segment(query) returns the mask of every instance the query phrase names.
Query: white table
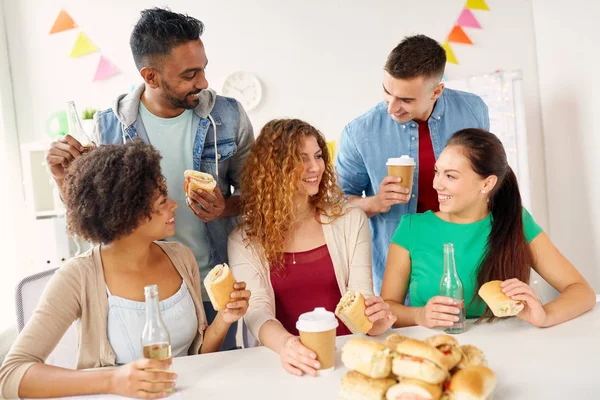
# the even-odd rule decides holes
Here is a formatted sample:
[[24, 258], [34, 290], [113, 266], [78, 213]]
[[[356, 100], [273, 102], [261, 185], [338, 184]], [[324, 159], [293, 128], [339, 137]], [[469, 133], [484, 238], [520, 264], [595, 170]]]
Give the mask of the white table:
[[[498, 385], [493, 396], [494, 400], [600, 399], [600, 303], [594, 310], [576, 319], [551, 328], [539, 329], [514, 318], [499, 321], [492, 324], [482, 323], [474, 326], [470, 320], [467, 332], [456, 336], [461, 344], [474, 344], [486, 353], [490, 367], [498, 376]], [[335, 371], [325, 377], [298, 377], [288, 374], [281, 368], [279, 358], [275, 353], [264, 347], [178, 358], [174, 359], [174, 368], [178, 375], [178, 393], [172, 399], [259, 400], [300, 400], [337, 399], [340, 381], [347, 370], [341, 363], [339, 350], [352, 335], [337, 338], [338, 351]], [[412, 327], [393, 330], [404, 335], [422, 339], [439, 332], [421, 327]], [[103, 396], [83, 396], [85, 400], [108, 398]]]
[[[456, 337], [461, 344], [474, 344], [486, 353], [490, 368], [496, 372], [499, 381], [493, 399], [521, 400], [552, 399], [600, 399], [600, 304], [594, 310], [576, 319], [551, 328], [539, 329], [514, 318], [499, 321], [492, 324], [483, 323], [476, 325], [469, 324], [467, 332]], [[281, 368], [278, 355], [264, 347], [180, 358], [174, 359], [174, 367], [179, 376], [178, 386], [185, 399], [217, 399], [222, 400], [259, 399], [298, 400], [336, 399], [341, 378], [347, 371], [340, 361], [340, 348], [351, 336], [337, 338], [338, 353], [335, 371], [326, 377], [296, 377], [287, 373]], [[394, 332], [421, 339], [439, 332], [422, 327], [398, 328]]]

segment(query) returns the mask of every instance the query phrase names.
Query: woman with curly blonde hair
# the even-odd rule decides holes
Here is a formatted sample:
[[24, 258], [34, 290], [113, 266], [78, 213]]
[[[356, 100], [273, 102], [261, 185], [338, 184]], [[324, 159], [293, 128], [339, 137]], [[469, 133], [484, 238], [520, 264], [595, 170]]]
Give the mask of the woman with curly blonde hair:
[[[245, 320], [251, 332], [262, 343], [279, 354], [284, 368], [290, 373], [315, 375], [319, 365], [315, 354], [300, 343], [295, 325], [299, 315], [320, 306], [333, 311], [342, 296], [348, 290], [360, 291], [367, 299], [365, 315], [375, 324], [368, 334], [377, 335], [388, 329], [397, 318], [390, 315], [389, 306], [379, 297], [373, 296], [371, 264], [371, 238], [366, 215], [359, 208], [348, 208], [337, 184], [324, 136], [310, 124], [297, 119], [272, 120], [263, 127], [245, 164], [241, 182], [242, 204], [241, 225], [230, 235], [228, 247], [229, 260], [237, 279], [245, 281], [252, 294]], [[336, 330], [338, 335], [351, 334], [341, 322]]]

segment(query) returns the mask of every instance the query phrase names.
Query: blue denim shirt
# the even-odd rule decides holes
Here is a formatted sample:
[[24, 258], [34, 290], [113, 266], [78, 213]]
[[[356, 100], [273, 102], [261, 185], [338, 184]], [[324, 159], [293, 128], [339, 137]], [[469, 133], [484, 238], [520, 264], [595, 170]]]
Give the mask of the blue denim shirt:
[[[380, 184], [387, 175], [386, 162], [388, 158], [399, 157], [406, 154], [415, 159], [417, 164], [415, 169], [412, 196], [408, 204], [393, 205], [389, 212], [375, 215], [369, 219], [373, 243], [373, 274], [374, 290], [376, 294], [380, 294], [390, 240], [403, 215], [416, 212], [418, 195], [419, 153], [419, 135], [417, 122], [412, 121], [401, 123], [394, 121], [387, 112], [386, 102], [381, 102], [366, 113], [349, 123], [342, 132], [336, 166], [341, 187], [345, 195], [374, 196], [377, 192]], [[446, 88], [436, 102], [428, 122], [434, 153], [437, 159], [453, 133], [466, 128], [478, 128], [489, 130], [489, 122], [488, 109], [484, 102], [476, 95]]]
[[[241, 170], [254, 142], [254, 136], [252, 126], [245, 112], [239, 102], [232, 98], [218, 96], [211, 89], [202, 90], [199, 105], [193, 110], [200, 117], [193, 145], [190, 149], [193, 153], [193, 164], [194, 169], [216, 176], [216, 169], [213, 127], [208, 115], [213, 119], [217, 129], [217, 153], [219, 174], [218, 184], [225, 198], [239, 194]], [[139, 114], [139, 103], [145, 86], [141, 85], [130, 93], [119, 96], [111, 108], [97, 113], [95, 128], [95, 136], [99, 138], [102, 144], [120, 144], [137, 136], [149, 144], [149, 139]], [[237, 224], [237, 217], [222, 217], [207, 223], [207, 240], [211, 248], [211, 263], [214, 265], [227, 262], [227, 242], [228, 236]], [[230, 190], [233, 185], [235, 191]], [[198, 223], [205, 223], [199, 220]]]

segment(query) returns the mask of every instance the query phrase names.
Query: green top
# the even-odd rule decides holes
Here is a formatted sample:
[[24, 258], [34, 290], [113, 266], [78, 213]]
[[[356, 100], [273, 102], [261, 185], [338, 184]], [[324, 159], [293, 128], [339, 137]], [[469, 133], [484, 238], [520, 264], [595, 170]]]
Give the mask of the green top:
[[[470, 308], [469, 306], [475, 294], [476, 282], [481, 259], [486, 250], [488, 236], [491, 230], [491, 214], [479, 221], [467, 224], [460, 224], [448, 222], [441, 219], [430, 210], [422, 214], [405, 214], [390, 241], [404, 248], [410, 253], [411, 267], [409, 290], [411, 305], [417, 307], [424, 307], [429, 299], [440, 294], [440, 283], [443, 272], [443, 244], [453, 242], [455, 254], [456, 268], [463, 285], [465, 305], [467, 318], [479, 317], [485, 311], [485, 302], [476, 300]], [[524, 232], [527, 243], [531, 242], [542, 230], [536, 223], [528, 211], [524, 208], [522, 213]]]

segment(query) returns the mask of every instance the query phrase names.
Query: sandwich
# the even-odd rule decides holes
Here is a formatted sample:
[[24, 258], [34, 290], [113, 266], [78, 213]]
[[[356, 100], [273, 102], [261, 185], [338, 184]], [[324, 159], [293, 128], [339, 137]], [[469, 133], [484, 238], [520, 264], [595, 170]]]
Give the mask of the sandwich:
[[203, 190], [209, 193], [212, 193], [217, 183], [212, 175], [198, 171], [194, 170], [186, 170], [184, 173], [185, 180], [184, 183], [184, 188], [186, 195], [190, 195], [191, 191]]
[[479, 295], [485, 302], [496, 317], [505, 317], [517, 315], [524, 307], [524, 303], [521, 301], [514, 300], [504, 294], [500, 286], [503, 281], [495, 280], [486, 283], [482, 285], [478, 292]]
[[373, 324], [364, 313], [366, 309], [364, 296], [360, 292], [348, 290], [342, 297], [336, 307], [335, 313], [338, 317], [348, 328], [353, 334], [365, 334], [372, 328]]
[[471, 366], [456, 372], [447, 385], [443, 400], [487, 400], [495, 388], [497, 381], [495, 373], [488, 368], [483, 366]]
[[204, 280], [204, 285], [211, 302], [214, 309], [218, 311], [226, 309], [226, 305], [231, 301], [231, 294], [234, 290], [234, 285], [236, 281], [228, 265], [226, 263], [217, 265], [212, 269]]
[[395, 352], [397, 345], [401, 342], [408, 338], [408, 337], [403, 335], [397, 334], [394, 333], [386, 337], [385, 341], [385, 345], [389, 348], [394, 352]]
[[462, 354], [462, 358], [456, 366], [457, 369], [461, 369], [472, 366], [487, 366], [487, 361], [485, 355], [482, 350], [472, 345], [464, 345], [459, 347]]
[[439, 400], [442, 394], [442, 389], [440, 385], [436, 385], [413, 379], [404, 378], [397, 384], [389, 388], [385, 398], [388, 400]]
[[348, 369], [357, 371], [370, 378], [386, 378], [390, 376], [391, 372], [391, 362], [390, 349], [383, 344], [375, 341], [364, 338], [352, 338], [343, 346], [341, 357], [343, 363]]
[[427, 343], [441, 351], [444, 355], [446, 363], [446, 367], [450, 370], [455, 367], [462, 358], [462, 353], [458, 347], [458, 341], [451, 336], [443, 334], [432, 336], [424, 340], [426, 344]]
[[397, 357], [393, 358], [392, 367], [393, 373], [402, 378], [412, 378], [433, 384], [439, 384], [445, 380], [449, 375], [444, 354], [436, 348], [424, 342], [414, 339], [408, 338], [397, 345], [396, 349]]
[[342, 378], [339, 398], [345, 400], [386, 400], [386, 393], [390, 387], [397, 383], [396, 379], [390, 378], [373, 379], [354, 371], [350, 371]]

